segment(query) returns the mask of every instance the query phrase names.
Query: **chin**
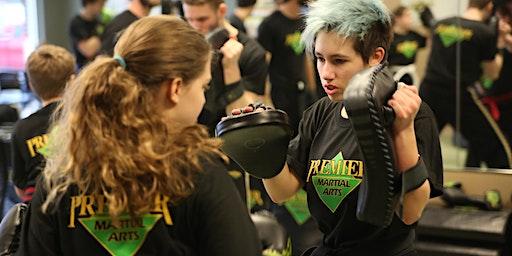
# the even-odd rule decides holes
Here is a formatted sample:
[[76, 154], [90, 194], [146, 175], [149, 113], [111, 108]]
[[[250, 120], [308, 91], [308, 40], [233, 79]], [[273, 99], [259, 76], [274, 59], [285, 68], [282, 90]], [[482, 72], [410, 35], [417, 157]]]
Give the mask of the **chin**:
[[330, 100], [334, 102], [341, 102], [343, 100], [343, 96], [338, 94], [334, 94], [336, 95], [327, 95]]

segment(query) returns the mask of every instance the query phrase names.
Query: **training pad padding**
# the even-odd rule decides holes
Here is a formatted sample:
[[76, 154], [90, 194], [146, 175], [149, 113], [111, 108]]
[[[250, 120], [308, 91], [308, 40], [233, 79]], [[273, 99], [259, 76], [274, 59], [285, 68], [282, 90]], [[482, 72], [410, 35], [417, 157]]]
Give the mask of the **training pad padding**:
[[398, 198], [396, 191], [398, 175], [395, 168], [394, 152], [390, 128], [385, 128], [393, 123], [393, 113], [391, 108], [387, 107], [387, 102], [396, 90], [396, 83], [384, 65], [378, 65], [355, 75], [348, 85], [344, 93], [344, 103], [363, 155], [366, 168], [359, 191], [356, 215], [359, 220], [379, 226], [386, 226], [391, 223]]
[[286, 161], [286, 156], [291, 134], [291, 130], [288, 124], [288, 117], [283, 111], [277, 110], [266, 110], [262, 112], [254, 112], [232, 117], [222, 121], [217, 126], [215, 134], [223, 140], [221, 150], [240, 166], [245, 171], [258, 178], [270, 178], [276, 176], [282, 169]]

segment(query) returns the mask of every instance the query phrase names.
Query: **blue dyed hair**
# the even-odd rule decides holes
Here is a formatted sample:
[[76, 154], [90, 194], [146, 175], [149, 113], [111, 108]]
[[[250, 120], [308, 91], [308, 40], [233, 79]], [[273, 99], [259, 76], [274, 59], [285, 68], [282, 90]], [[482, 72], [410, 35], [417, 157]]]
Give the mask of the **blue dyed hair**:
[[392, 30], [390, 14], [388, 10], [380, 0], [319, 0], [312, 3], [306, 17], [306, 27], [302, 34], [302, 40], [305, 45], [308, 52], [313, 55], [315, 41], [318, 33], [322, 31], [335, 33], [342, 38], [349, 38], [354, 40], [354, 49], [360, 54], [366, 63], [377, 47], [382, 47], [387, 51], [392, 39]]

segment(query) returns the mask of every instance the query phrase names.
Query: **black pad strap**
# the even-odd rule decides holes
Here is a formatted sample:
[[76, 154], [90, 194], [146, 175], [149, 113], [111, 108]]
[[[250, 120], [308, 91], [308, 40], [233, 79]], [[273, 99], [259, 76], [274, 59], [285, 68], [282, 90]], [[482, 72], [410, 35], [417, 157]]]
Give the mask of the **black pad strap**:
[[225, 85], [226, 89], [220, 100], [222, 104], [227, 106], [229, 104], [237, 100], [241, 97], [243, 96], [245, 90], [244, 89], [243, 84], [239, 81], [229, 85]]
[[426, 166], [421, 157], [419, 157], [417, 164], [413, 167], [406, 171], [402, 174], [402, 191], [404, 194], [408, 192], [416, 189], [422, 185], [428, 177], [428, 172]]

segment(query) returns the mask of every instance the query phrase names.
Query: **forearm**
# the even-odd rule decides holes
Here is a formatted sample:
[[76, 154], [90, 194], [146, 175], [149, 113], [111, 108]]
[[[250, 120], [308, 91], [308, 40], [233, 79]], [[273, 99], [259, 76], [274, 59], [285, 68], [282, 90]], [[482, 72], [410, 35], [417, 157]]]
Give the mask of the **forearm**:
[[94, 57], [97, 53], [99, 50], [101, 46], [101, 41], [99, 37], [97, 36], [93, 36], [85, 40], [79, 42], [78, 47], [80, 51], [85, 57], [89, 59]]
[[[397, 168], [399, 172], [403, 173], [410, 170], [411, 168], [415, 167], [418, 162], [418, 150], [416, 142], [414, 127], [410, 127], [395, 135], [394, 139], [395, 149], [397, 153]], [[430, 193], [430, 186], [428, 180], [425, 180], [424, 183], [415, 189], [405, 193], [403, 197], [401, 218], [402, 217], [403, 222], [409, 225], [419, 220], [424, 209], [428, 201]]]
[[281, 203], [287, 200], [296, 194], [301, 187], [301, 183], [297, 177], [294, 174], [286, 163], [281, 172], [276, 176], [272, 178], [268, 179], [263, 179], [263, 183], [265, 187], [267, 192], [272, 200], [276, 203]]
[[242, 79], [240, 69], [237, 62], [233, 64], [223, 64], [224, 83], [227, 85], [232, 84], [238, 82]]
[[402, 214], [402, 219], [405, 224], [410, 225], [414, 223], [419, 220], [424, 209], [429, 199], [430, 191], [430, 185], [427, 179], [421, 186], [416, 189], [412, 190], [404, 194], [403, 200], [402, 207], [403, 205]]

